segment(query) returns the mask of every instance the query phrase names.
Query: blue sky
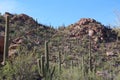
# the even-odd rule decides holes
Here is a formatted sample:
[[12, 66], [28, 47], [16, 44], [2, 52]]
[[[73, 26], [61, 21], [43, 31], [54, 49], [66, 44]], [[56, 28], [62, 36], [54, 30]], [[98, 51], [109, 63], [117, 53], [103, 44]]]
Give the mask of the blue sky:
[[116, 17], [117, 19], [116, 13], [118, 14], [120, 10], [120, 0], [0, 0], [0, 11], [2, 14], [7, 11], [7, 12], [20, 14], [23, 13], [24, 13], [34, 18], [35, 19], [37, 19], [39, 23], [42, 23], [47, 25], [51, 25], [55, 27], [56, 27], [60, 26], [64, 24], [65, 25], [69, 25], [74, 23], [80, 20], [80, 18], [91, 18], [95, 19], [105, 25], [115, 25], [117, 24]]

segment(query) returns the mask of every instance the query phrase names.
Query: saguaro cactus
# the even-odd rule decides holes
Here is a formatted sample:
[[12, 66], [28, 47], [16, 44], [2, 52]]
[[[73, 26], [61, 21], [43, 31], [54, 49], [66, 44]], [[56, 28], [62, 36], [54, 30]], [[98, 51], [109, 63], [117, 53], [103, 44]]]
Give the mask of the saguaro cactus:
[[42, 54], [41, 59], [42, 60], [39, 59], [37, 60], [38, 68], [40, 76], [44, 76], [45, 75], [44, 71], [45, 73], [44, 69], [45, 71], [44, 66], [45, 68], [44, 63], [45, 59], [44, 61], [44, 56]]
[[58, 60], [59, 58], [58, 69], [59, 67], [59, 72], [61, 75], [61, 54], [59, 50]]
[[49, 69], [49, 58], [48, 45], [48, 41], [45, 41], [45, 61], [47, 69]]
[[83, 80], [85, 80], [85, 73], [86, 75], [85, 69], [84, 60], [84, 56], [82, 54], [82, 71], [83, 75], [81, 76], [83, 76]]
[[8, 45], [9, 35], [9, 16], [7, 15], [4, 17], [6, 18], [5, 31], [5, 37], [4, 41], [5, 39], [4, 44], [4, 50], [3, 59], [3, 63], [2, 63], [4, 66], [5, 62], [5, 61], [8, 56], [8, 51], [9, 43]]
[[89, 34], [88, 32], [89, 38], [89, 71], [91, 72], [92, 71], [92, 67], [91, 56], [91, 37], [93, 36], [94, 32], [93, 30], [89, 29]]
[[55, 67], [51, 68], [53, 67], [50, 67], [49, 62], [49, 55], [48, 51], [49, 53], [48, 48], [48, 41], [45, 41], [45, 56], [43, 56], [42, 54], [41, 59], [42, 60], [38, 59], [38, 67], [40, 76], [42, 76], [44, 80], [52, 80], [53, 75], [55, 70]]
[[89, 42], [90, 40], [89, 45], [89, 70], [92, 71], [92, 67], [91, 58], [91, 38], [89, 36]]

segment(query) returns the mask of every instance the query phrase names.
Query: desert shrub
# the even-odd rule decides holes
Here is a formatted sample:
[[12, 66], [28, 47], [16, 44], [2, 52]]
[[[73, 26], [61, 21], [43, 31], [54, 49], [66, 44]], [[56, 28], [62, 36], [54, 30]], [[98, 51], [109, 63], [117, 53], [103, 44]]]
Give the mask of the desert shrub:
[[22, 54], [17, 57], [11, 62], [8, 60], [6, 63], [6, 65], [0, 68], [0, 72], [1, 76], [0, 74], [0, 80], [4, 80], [2, 79], [9, 80], [37, 80], [34, 78], [39, 78], [39, 75], [37, 70], [36, 61], [35, 57], [30, 53], [31, 54]]

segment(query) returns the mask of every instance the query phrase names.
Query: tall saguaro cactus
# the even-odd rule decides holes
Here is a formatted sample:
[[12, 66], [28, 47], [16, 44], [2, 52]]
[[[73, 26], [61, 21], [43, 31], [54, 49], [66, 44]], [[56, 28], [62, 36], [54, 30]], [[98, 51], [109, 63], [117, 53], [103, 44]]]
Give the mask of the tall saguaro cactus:
[[47, 68], [48, 70], [49, 68], [49, 58], [48, 45], [48, 41], [45, 41], [45, 61]]
[[41, 59], [42, 60], [38, 59], [38, 67], [40, 76], [42, 76], [43, 80], [52, 80], [54, 72], [55, 72], [55, 66], [53, 67], [50, 66], [49, 61], [49, 56], [48, 45], [48, 41], [45, 41], [45, 55], [43, 56], [42, 54]]
[[5, 35], [4, 44], [4, 48], [3, 61], [3, 66], [5, 63], [5, 61], [8, 56], [8, 49], [9, 43], [8, 45], [9, 37], [9, 16], [7, 14], [5, 17], [6, 22], [5, 27]]
[[89, 38], [89, 71], [91, 72], [92, 71], [92, 67], [91, 56], [91, 38], [94, 34], [94, 31], [90, 29], [89, 30], [89, 34], [88, 32]]
[[59, 58], [58, 56], [59, 61], [58, 66], [59, 70], [59, 74], [61, 74], [61, 61], [62, 63], [61, 58], [61, 54], [59, 50], [59, 56], [58, 54]]
[[91, 58], [91, 37], [89, 37], [89, 71], [92, 71], [92, 67]]

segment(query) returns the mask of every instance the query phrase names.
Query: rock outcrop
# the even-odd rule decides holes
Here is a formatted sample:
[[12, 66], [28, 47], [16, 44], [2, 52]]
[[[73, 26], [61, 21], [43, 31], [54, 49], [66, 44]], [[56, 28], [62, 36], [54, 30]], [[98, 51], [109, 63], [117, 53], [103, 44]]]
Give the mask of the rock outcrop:
[[114, 41], [116, 39], [117, 33], [108, 27], [107, 27], [103, 25], [99, 22], [96, 21], [96, 20], [89, 18], [83, 18], [81, 19], [76, 23], [69, 26], [70, 30], [70, 37], [76, 37], [80, 39], [82, 39], [85, 35], [89, 35], [89, 32], [92, 32], [92, 34], [91, 38], [94, 40], [96, 40], [103, 41], [103, 40], [108, 42], [109, 41]]
[[[44, 44], [44, 41], [50, 38], [51, 38], [52, 34], [56, 33], [55, 32], [55, 29], [54, 29], [49, 26], [42, 24], [38, 23], [37, 20], [35, 20], [31, 17], [25, 14], [12, 14], [8, 12], [4, 13], [6, 14], [0, 15], [0, 36], [3, 36], [4, 38], [5, 33], [5, 16], [8, 15], [9, 17], [9, 56], [11, 56], [15, 54], [15, 56], [17, 52], [18, 54], [18, 49], [20, 46], [25, 47], [30, 50], [34, 48], [34, 46], [41, 47], [40, 44]], [[2, 59], [3, 55], [4, 42], [0, 42], [0, 49], [1, 50], [0, 55], [0, 59]], [[3, 39], [3, 38], [0, 37], [0, 41]], [[25, 44], [24, 42], [25, 40]], [[30, 44], [27, 44], [28, 43]], [[26, 46], [23, 46], [24, 45]]]

